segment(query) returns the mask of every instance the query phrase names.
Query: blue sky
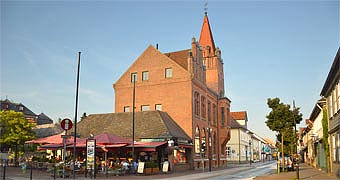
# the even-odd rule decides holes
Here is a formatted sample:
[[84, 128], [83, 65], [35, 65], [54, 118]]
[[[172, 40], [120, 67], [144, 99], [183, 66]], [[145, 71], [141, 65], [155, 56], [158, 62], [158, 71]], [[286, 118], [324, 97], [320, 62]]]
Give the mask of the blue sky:
[[[84, 112], [88, 114], [114, 112], [114, 92], [112, 86], [118, 79], [148, 46], [158, 43], [160, 52], [168, 52], [191, 48], [191, 37], [199, 38], [204, 12], [204, 1], [105, 1], [1, 1], [1, 79], [0, 96], [24, 104], [37, 114], [42, 112], [54, 119], [69, 117], [74, 120], [76, 75], [78, 51], [82, 51], [81, 60], [79, 105], [79, 118]], [[317, 100], [340, 44], [339, 1], [208, 1], [208, 15], [216, 46], [221, 48], [224, 65], [226, 96], [232, 100], [231, 111], [248, 111], [249, 127], [261, 136], [273, 138], [275, 133], [270, 131], [265, 125], [266, 117], [270, 110], [266, 104], [267, 98], [279, 97], [284, 103], [292, 103], [293, 99], [304, 115], [304, 119], [308, 118]]]

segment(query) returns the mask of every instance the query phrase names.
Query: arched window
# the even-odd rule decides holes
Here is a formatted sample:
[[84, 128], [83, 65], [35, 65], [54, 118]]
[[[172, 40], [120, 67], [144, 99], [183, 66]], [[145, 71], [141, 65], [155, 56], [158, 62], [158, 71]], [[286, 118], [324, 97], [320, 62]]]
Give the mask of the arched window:
[[216, 125], [216, 119], [217, 115], [216, 106], [214, 103], [212, 106], [212, 124]]
[[199, 116], [200, 114], [200, 96], [198, 92], [195, 92], [194, 95], [194, 111], [195, 115]]
[[195, 132], [195, 153], [200, 153], [200, 132], [199, 127], [196, 127]]

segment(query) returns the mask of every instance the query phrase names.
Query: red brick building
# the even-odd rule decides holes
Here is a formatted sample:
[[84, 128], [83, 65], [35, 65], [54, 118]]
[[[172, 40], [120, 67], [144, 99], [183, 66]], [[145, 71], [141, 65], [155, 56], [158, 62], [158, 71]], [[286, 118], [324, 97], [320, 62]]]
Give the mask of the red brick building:
[[221, 50], [215, 46], [207, 14], [205, 14], [202, 27], [199, 41], [193, 38], [189, 49], [174, 52], [162, 53], [154, 47], [150, 45], [135, 61], [113, 86], [115, 93], [115, 112], [132, 112], [133, 96], [133, 87], [135, 83], [135, 111], [148, 111], [157, 110], [167, 112], [171, 117], [192, 139], [192, 153], [191, 164], [196, 168], [201, 168], [204, 162], [205, 167], [220, 167], [226, 164], [225, 150], [226, 144], [230, 138], [230, 131], [227, 127], [227, 122], [230, 118], [230, 100], [225, 96], [224, 83], [223, 61], [221, 57]]

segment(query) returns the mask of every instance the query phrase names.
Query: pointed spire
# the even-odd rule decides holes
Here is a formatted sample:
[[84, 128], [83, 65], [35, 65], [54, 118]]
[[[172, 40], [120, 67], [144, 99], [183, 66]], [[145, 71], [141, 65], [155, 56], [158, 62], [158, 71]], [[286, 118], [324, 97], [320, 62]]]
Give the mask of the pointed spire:
[[[215, 44], [213, 38], [213, 37], [210, 26], [206, 10], [205, 13], [202, 27], [200, 36], [199, 43], [204, 49], [209, 50], [209, 54], [213, 56], [215, 52]], [[206, 49], [207, 46], [211, 47], [209, 48], [211, 49]]]

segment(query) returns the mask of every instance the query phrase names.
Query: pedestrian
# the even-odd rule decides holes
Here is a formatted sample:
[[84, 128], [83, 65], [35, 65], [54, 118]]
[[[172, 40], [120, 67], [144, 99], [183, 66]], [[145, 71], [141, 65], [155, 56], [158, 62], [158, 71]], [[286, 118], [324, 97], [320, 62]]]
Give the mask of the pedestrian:
[[21, 165], [21, 168], [24, 175], [26, 172], [26, 164], [24, 160], [23, 160], [20, 165]]

